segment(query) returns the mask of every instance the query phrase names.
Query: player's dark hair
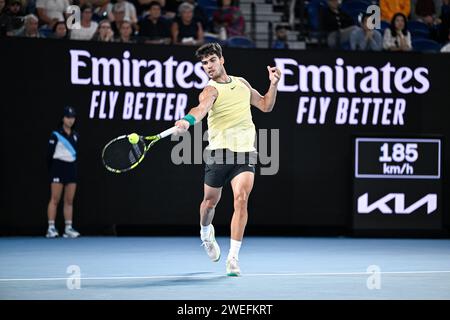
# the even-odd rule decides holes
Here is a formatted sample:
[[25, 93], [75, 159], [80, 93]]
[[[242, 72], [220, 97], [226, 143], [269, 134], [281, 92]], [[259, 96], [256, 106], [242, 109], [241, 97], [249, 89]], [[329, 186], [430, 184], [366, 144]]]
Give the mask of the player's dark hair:
[[200, 60], [208, 56], [216, 54], [220, 59], [222, 56], [222, 49], [219, 43], [208, 43], [203, 45], [197, 50], [195, 54], [198, 59]]

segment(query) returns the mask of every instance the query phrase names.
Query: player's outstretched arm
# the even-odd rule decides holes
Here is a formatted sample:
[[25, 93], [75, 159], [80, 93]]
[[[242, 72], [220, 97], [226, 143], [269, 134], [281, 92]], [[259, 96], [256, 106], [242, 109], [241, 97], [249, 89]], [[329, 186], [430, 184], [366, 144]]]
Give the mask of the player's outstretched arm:
[[255, 89], [251, 87], [251, 86], [244, 78], [239, 78], [243, 83], [247, 85], [251, 91], [251, 105], [253, 105], [259, 109], [264, 112], [271, 112], [274, 106], [276, 100], [277, 90], [277, 86], [281, 76], [281, 72], [278, 67], [273, 67], [267, 66], [269, 74], [270, 85], [267, 93], [263, 96]]
[[177, 126], [180, 130], [180, 132], [184, 132], [188, 130], [189, 126], [201, 121], [207, 114], [212, 107], [218, 95], [218, 90], [211, 86], [206, 86], [200, 94], [199, 97], [199, 103], [197, 107], [192, 108], [186, 116], [179, 120], [175, 122], [175, 126]]

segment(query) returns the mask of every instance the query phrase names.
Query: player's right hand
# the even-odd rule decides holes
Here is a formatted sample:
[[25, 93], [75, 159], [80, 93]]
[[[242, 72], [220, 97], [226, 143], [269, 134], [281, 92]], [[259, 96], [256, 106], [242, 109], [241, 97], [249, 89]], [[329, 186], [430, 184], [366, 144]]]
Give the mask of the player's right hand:
[[181, 119], [175, 122], [175, 126], [178, 128], [177, 133], [178, 134], [180, 134], [186, 132], [189, 128], [190, 125], [189, 122], [183, 119]]

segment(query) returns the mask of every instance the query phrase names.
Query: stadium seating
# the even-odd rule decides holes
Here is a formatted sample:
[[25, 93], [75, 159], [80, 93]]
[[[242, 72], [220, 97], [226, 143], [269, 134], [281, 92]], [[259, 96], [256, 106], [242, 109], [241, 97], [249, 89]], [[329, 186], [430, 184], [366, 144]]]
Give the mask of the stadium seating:
[[441, 48], [441, 46], [438, 42], [428, 39], [419, 39], [417, 40], [413, 40], [412, 43], [413, 48], [415, 51], [428, 52], [439, 52]]
[[429, 31], [419, 30], [421, 29], [417, 29], [415, 30], [409, 30], [411, 33], [413, 39], [428, 39], [429, 37]]
[[227, 46], [231, 47], [250, 48], [255, 48], [255, 44], [254, 43], [250, 38], [242, 36], [233, 36], [235, 37], [230, 37], [227, 41]]
[[408, 23], [407, 25], [409, 30], [420, 30], [429, 32], [429, 27], [425, 24], [421, 22], [417, 21], [408, 21]]

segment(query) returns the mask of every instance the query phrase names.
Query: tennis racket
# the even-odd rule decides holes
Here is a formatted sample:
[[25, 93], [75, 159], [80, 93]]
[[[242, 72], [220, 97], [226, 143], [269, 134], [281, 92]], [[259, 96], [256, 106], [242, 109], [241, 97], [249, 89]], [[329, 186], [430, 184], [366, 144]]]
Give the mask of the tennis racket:
[[149, 149], [158, 141], [163, 138], [169, 136], [177, 131], [177, 127], [175, 126], [154, 136], [140, 136], [134, 133], [132, 134], [119, 136], [106, 144], [102, 151], [102, 158], [105, 168], [111, 172], [116, 173], [122, 173], [133, 169], [141, 163]]

